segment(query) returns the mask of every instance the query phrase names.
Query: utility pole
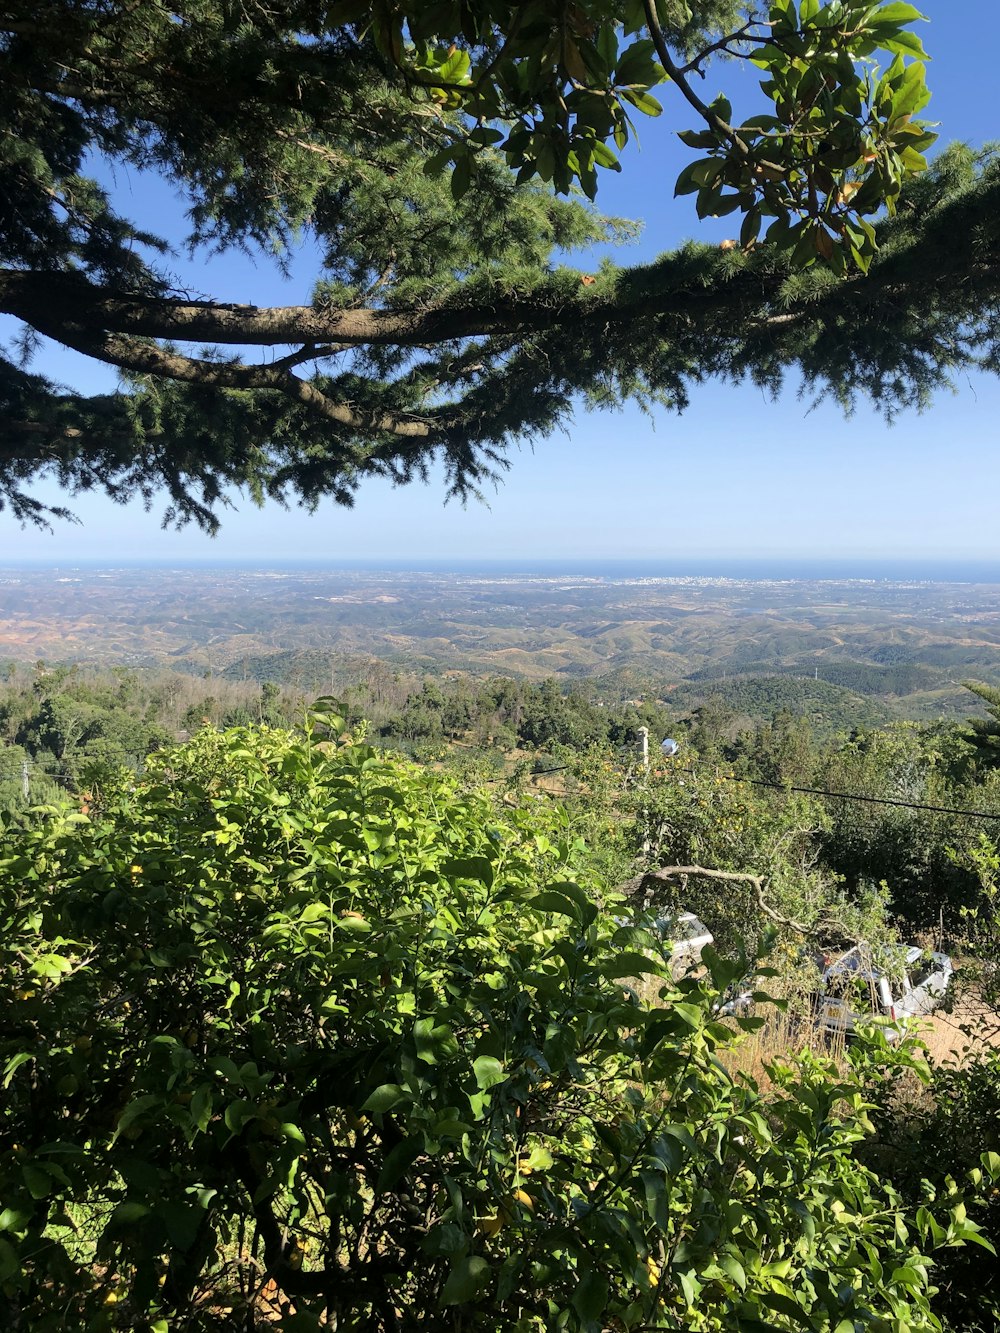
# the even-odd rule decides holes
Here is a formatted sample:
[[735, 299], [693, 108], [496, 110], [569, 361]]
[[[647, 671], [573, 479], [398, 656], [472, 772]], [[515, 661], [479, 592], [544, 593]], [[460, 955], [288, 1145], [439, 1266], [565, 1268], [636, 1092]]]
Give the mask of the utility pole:
[[648, 771], [649, 765], [649, 729], [643, 726], [638, 729], [640, 741], [640, 754], [642, 766], [644, 770]]
[[22, 760], [22, 789], [23, 797], [26, 802], [30, 799], [29, 763], [27, 759]]

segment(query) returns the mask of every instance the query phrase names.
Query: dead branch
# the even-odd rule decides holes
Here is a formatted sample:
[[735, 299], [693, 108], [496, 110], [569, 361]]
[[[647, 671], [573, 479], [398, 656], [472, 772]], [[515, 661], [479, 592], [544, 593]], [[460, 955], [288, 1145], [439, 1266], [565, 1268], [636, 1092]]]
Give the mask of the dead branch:
[[690, 865], [662, 867], [656, 870], [643, 872], [616, 886], [616, 891], [631, 897], [650, 892], [655, 883], [678, 877], [701, 877], [718, 881], [745, 883], [752, 887], [759, 910], [774, 923], [791, 929], [805, 936], [812, 936], [818, 933], [816, 929], [784, 916], [769, 906], [765, 898], [765, 877], [745, 872], [731, 872]]

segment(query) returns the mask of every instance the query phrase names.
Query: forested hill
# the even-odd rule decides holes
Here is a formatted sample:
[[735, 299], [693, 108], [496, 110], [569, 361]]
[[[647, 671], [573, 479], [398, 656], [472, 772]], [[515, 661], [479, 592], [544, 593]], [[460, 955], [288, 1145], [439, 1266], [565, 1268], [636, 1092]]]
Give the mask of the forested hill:
[[[784, 710], [809, 720], [817, 734], [829, 735], [841, 731], [882, 726], [898, 715], [895, 699], [867, 697], [871, 692], [857, 693], [846, 687], [820, 679], [787, 675], [749, 675], [683, 683], [668, 695], [671, 707], [686, 712], [693, 711], [708, 700], [718, 701], [739, 717], [754, 721], [770, 721], [778, 713]], [[968, 698], [963, 705], [968, 712]]]
[[[782, 771], [781, 780], [801, 778], [818, 765], [820, 754], [886, 728], [915, 725], [963, 734], [967, 717], [982, 713], [982, 701], [963, 689], [956, 719], [913, 724], [897, 720], [890, 700], [860, 695], [826, 681], [775, 674], [675, 684], [644, 672], [616, 671], [588, 680], [519, 680], [506, 676], [476, 677], [458, 670], [436, 676], [401, 670], [377, 659], [308, 652], [279, 654], [255, 664], [237, 663], [219, 677], [165, 669], [8, 664], [0, 685], [0, 804], [21, 804], [28, 775], [31, 799], [95, 788], [120, 771], [142, 772], [149, 753], [204, 728], [259, 724], [296, 726], [316, 695], [337, 695], [354, 723], [361, 721], [381, 743], [440, 758], [459, 755], [499, 773], [518, 765], [541, 767], [598, 746], [620, 755], [634, 755], [640, 727], [647, 727], [654, 742], [673, 735], [694, 754], [730, 761], [767, 748], [763, 737], [782, 737], [778, 749], [796, 751], [794, 774]], [[249, 665], [259, 665], [262, 679], [253, 679]], [[267, 664], [278, 679], [266, 679]]]
[[[710, 700], [723, 704], [744, 725], [769, 721], [783, 709], [809, 719], [818, 734], [829, 735], [840, 731], [881, 726], [897, 717], [919, 716], [919, 710], [907, 710], [909, 700], [894, 698], [872, 688], [857, 693], [846, 686], [790, 673], [698, 678], [680, 682], [640, 668], [629, 668], [581, 679], [551, 678], [557, 691], [610, 708], [658, 703], [665, 716], [686, 717]], [[346, 690], [362, 700], [367, 715], [381, 715], [383, 705], [391, 701], [399, 710], [407, 697], [421, 693], [422, 676], [377, 660], [308, 650], [264, 656], [233, 663], [222, 675], [233, 684], [273, 681], [308, 692], [340, 694]], [[426, 678], [441, 697], [469, 697], [477, 692], [476, 677], [455, 671]], [[969, 695], [956, 690], [957, 711], [962, 715], [969, 710]]]
[[[899, 697], [936, 689], [941, 685], [941, 672], [928, 665], [920, 665], [910, 662], [889, 666], [857, 661], [825, 660], [821, 672], [818, 665], [814, 668], [814, 678], [863, 695]], [[692, 673], [689, 679], [704, 685], [713, 685], [734, 676], [760, 674], [759, 663], [722, 672], [714, 666]], [[800, 677], [806, 674], [800, 666], [775, 667], [771, 673]], [[967, 664], [974, 668], [976, 662]]]

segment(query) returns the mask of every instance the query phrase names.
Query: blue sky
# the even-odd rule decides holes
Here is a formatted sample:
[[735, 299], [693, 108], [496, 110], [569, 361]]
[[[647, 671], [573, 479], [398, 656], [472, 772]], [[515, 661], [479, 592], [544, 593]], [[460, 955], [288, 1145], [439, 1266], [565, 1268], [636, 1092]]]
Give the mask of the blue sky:
[[[864, 406], [849, 420], [830, 405], [810, 411], [791, 384], [776, 403], [750, 387], [702, 386], [684, 415], [578, 414], [570, 431], [511, 454], [511, 471], [485, 505], [442, 505], [442, 486], [366, 484], [350, 512], [327, 502], [315, 513], [269, 506], [262, 511], [238, 495], [218, 537], [160, 530], [159, 514], [83, 496], [71, 502], [83, 525], [57, 524], [52, 534], [20, 529], [0, 513], [0, 560], [266, 559], [575, 557], [665, 558], [714, 554], [1000, 556], [995, 503], [1000, 383], [980, 376], [965, 378], [923, 415], [906, 414], [891, 428]], [[928, 0], [922, 36], [932, 58], [928, 78], [935, 93], [927, 115], [939, 123], [943, 143], [959, 137], [978, 144], [997, 134], [993, 67], [1000, 26], [995, 5], [982, 0]], [[641, 125], [642, 151], [628, 153], [622, 175], [603, 174], [599, 203], [610, 212], [643, 219], [646, 232], [632, 254], [642, 259], [691, 235], [723, 237], [732, 221], [698, 225], [690, 199], [673, 200], [672, 183], [687, 154], [672, 133], [692, 124], [684, 106], [666, 94], [664, 116]], [[287, 280], [231, 257], [213, 259], [204, 274], [186, 267], [191, 284], [226, 299], [289, 303], [308, 299], [312, 273], [305, 255]], [[78, 388], [109, 388], [112, 378], [75, 355], [47, 345], [34, 365]], [[132, 195], [136, 214], [153, 219], [177, 209], [163, 185], [123, 173], [118, 184]], [[706, 93], [727, 85], [737, 111], [753, 108], [753, 80], [717, 66], [706, 81]]]

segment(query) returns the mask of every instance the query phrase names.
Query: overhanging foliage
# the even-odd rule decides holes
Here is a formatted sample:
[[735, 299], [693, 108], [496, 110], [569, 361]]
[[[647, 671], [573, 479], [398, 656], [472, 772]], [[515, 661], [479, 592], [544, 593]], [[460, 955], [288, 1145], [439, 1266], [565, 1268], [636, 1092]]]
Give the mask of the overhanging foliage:
[[[23, 356], [0, 357], [0, 496], [17, 519], [45, 518], [30, 482], [50, 473], [69, 491], [99, 487], [120, 501], [168, 490], [168, 519], [215, 526], [228, 486], [243, 486], [252, 496], [349, 502], [365, 476], [417, 479], [443, 459], [450, 491], [465, 497], [504, 466], [506, 446], [567, 424], [576, 403], [683, 408], [693, 387], [714, 374], [775, 387], [789, 366], [847, 401], [866, 393], [889, 411], [922, 400], [958, 366], [995, 363], [997, 170], [957, 150], [920, 179], [930, 135], [914, 118], [927, 97], [912, 5], [775, 0], [766, 19], [732, 2], [628, 4], [621, 15], [593, 2], [572, 9], [470, 5], [283, 7], [280, 19], [268, 8], [204, 0], [170, 9], [151, 3], [94, 7], [65, 0], [44, 6], [10, 5], [0, 27], [0, 115], [9, 131], [0, 144], [0, 309], [24, 323]], [[630, 229], [564, 193], [577, 181], [590, 195], [633, 129], [629, 116], [658, 114], [657, 85], [684, 102], [701, 127], [683, 137], [701, 156], [681, 175], [677, 192], [695, 194], [700, 215], [741, 214], [741, 241], [728, 251], [691, 245], [647, 265], [580, 272], [572, 250], [622, 238]], [[177, 290], [167, 238], [142, 231], [107, 181], [122, 164], [166, 177], [187, 201], [195, 253], [240, 247], [280, 262], [303, 234], [318, 242], [323, 261], [311, 305], [283, 309], [231, 304]], [[122, 372], [121, 393], [80, 395], [31, 372], [28, 353], [42, 334]], [[767, 107], [739, 124], [724, 99], [705, 104], [695, 89], [709, 59], [722, 53], [757, 64]], [[880, 76], [870, 64], [880, 51], [892, 62]]]

